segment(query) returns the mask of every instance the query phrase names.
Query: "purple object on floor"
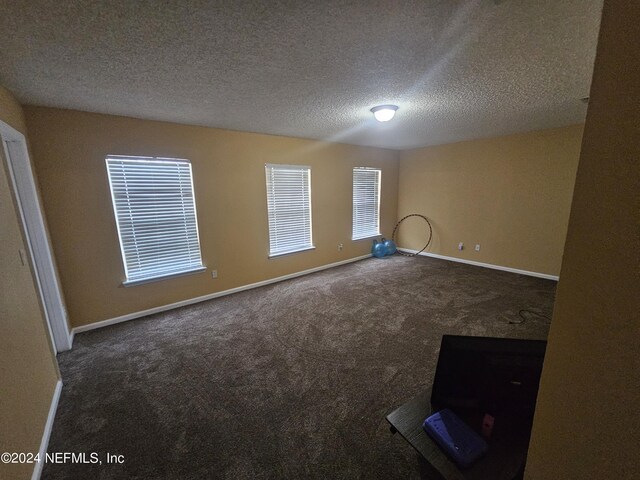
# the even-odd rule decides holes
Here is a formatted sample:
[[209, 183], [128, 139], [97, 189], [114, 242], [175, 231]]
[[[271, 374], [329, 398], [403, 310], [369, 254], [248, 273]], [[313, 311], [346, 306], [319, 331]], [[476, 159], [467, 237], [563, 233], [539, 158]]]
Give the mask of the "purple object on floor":
[[448, 409], [444, 409], [428, 417], [424, 422], [423, 427], [426, 432], [458, 466], [463, 468], [469, 466], [487, 452], [488, 446], [482, 437], [474, 431], [454, 413]]

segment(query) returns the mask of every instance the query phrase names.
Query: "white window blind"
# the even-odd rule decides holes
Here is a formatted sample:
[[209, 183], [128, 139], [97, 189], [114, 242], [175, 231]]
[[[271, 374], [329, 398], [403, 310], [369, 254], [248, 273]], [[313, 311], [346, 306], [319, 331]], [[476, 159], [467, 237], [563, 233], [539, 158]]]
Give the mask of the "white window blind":
[[380, 235], [379, 217], [380, 197], [381, 170], [377, 169], [361, 167], [357, 167], [353, 169], [353, 213], [352, 236], [353, 240], [361, 239]]
[[310, 178], [311, 172], [310, 167], [302, 166], [274, 165], [266, 165], [266, 175], [267, 197], [270, 249], [270, 257], [309, 249], [313, 248], [312, 237]]
[[144, 157], [107, 156], [106, 161], [113, 203], [126, 277], [125, 284], [132, 284], [177, 274], [203, 270], [197, 224], [191, 166], [188, 160]]

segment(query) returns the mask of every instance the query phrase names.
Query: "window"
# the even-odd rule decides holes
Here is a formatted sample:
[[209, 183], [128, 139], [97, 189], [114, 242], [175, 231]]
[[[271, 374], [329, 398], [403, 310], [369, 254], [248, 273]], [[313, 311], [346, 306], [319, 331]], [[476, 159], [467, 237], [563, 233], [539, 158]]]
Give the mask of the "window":
[[173, 275], [204, 270], [202, 263], [197, 224], [191, 166], [188, 160], [147, 157], [108, 156], [106, 160], [110, 186], [126, 277], [125, 286]]
[[352, 238], [354, 240], [366, 238], [380, 235], [379, 218], [381, 170], [377, 169], [361, 167], [357, 167], [353, 169], [353, 215]]
[[266, 165], [266, 177], [270, 251], [270, 257], [274, 256], [306, 250], [314, 248], [312, 242], [310, 179], [311, 172], [310, 167], [302, 166], [274, 165]]

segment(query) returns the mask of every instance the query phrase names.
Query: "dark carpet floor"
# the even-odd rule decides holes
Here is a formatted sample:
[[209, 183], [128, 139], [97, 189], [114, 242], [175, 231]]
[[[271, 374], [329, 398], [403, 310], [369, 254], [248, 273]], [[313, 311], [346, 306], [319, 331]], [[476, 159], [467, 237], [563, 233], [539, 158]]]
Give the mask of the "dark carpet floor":
[[42, 479], [421, 479], [420, 468], [414, 450], [398, 435], [391, 435], [384, 416], [431, 384], [441, 337], [444, 333], [521, 338], [546, 339], [549, 325], [541, 316], [531, 316], [521, 324], [518, 310], [526, 308], [551, 316], [556, 282], [423, 257], [411, 258], [396, 256], [383, 259], [369, 259], [310, 275], [78, 335], [73, 350], [58, 355], [64, 386], [49, 446], [49, 452], [97, 452], [104, 463], [106, 452], [124, 456], [124, 464], [46, 464]]

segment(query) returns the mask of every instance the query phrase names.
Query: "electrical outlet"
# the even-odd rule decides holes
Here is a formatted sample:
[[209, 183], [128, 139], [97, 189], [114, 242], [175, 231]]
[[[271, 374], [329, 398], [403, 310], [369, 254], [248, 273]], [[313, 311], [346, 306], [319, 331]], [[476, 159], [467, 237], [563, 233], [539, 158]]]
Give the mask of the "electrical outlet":
[[218, 278], [218, 274], [217, 270], [212, 270], [211, 273], [211, 275], [213, 279], [217, 279]]
[[461, 251], [464, 249], [464, 244], [463, 242], [459, 242], [458, 246], [458, 250]]
[[475, 251], [479, 252], [480, 250], [480, 244], [476, 244], [475, 247]]
[[341, 251], [343, 250], [344, 245], [341, 243], [339, 243], [338, 246], [338, 250]]

